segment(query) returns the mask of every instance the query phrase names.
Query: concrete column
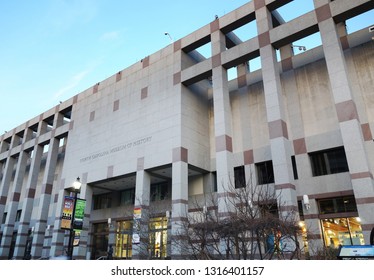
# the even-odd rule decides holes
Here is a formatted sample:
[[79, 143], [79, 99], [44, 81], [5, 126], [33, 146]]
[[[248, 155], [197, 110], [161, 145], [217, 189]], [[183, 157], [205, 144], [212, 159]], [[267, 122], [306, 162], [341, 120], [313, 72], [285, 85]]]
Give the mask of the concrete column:
[[[59, 191], [55, 193], [54, 198], [53, 204], [53, 208], [52, 212], [55, 213], [55, 217], [51, 217], [54, 219], [53, 225], [51, 225], [50, 234], [52, 233], [52, 237], [49, 237], [51, 240], [49, 256], [57, 256], [61, 255], [66, 254], [67, 246], [65, 249], [64, 246], [65, 230], [60, 228], [61, 224], [62, 211], [63, 207], [64, 199], [65, 195], [68, 195], [65, 189], [65, 183], [65, 179], [61, 178], [58, 184]], [[81, 179], [82, 184], [86, 182], [86, 173]], [[65, 146], [68, 137], [64, 137]]]
[[23, 142], [25, 143], [32, 139], [33, 135], [33, 130], [29, 128], [26, 128], [25, 130]]
[[214, 126], [215, 135], [216, 153], [217, 188], [218, 196], [218, 209], [220, 216], [225, 217], [230, 212], [229, 203], [226, 203], [226, 199], [233, 187], [232, 182], [234, 182], [233, 177], [234, 175], [232, 154], [233, 150], [232, 143], [232, 116], [229, 91], [228, 86], [228, 80], [227, 71], [221, 64], [221, 52], [225, 50], [225, 35], [214, 25], [216, 21], [211, 26], [212, 61], [213, 75], [212, 79], [213, 85]]
[[[9, 190], [9, 188], [12, 178], [12, 174], [14, 170], [14, 167], [16, 159], [12, 157], [9, 155], [6, 162], [0, 187], [0, 217], [2, 218], [4, 214], [5, 210], [5, 206], [7, 202]], [[6, 244], [2, 242], [1, 244], [1, 248], [5, 247], [9, 248], [7, 249], [8, 251], [10, 247], [10, 243]], [[8, 257], [7, 253], [6, 255], [1, 254], [0, 257], [2, 259], [7, 259]], [[4, 253], [6, 253], [5, 250]]]
[[140, 244], [133, 244], [132, 255], [132, 259], [143, 259], [148, 257], [149, 234], [148, 230], [149, 222], [150, 188], [151, 183], [151, 179], [149, 173], [144, 170], [144, 158], [139, 158], [137, 164], [136, 182], [135, 197], [135, 204], [134, 208], [139, 209], [141, 214], [140, 220], [134, 216], [133, 234], [138, 234], [140, 238]]
[[[5, 159], [4, 161], [0, 161], [0, 176], [3, 172], [3, 169], [5, 165], [5, 161], [6, 163]], [[0, 182], [1, 184], [1, 179]]]
[[61, 115], [61, 113], [57, 111], [54, 117], [53, 128], [57, 128], [63, 125], [64, 117], [62, 113]]
[[43, 179], [42, 184], [42, 188], [36, 220], [33, 242], [32, 247], [32, 254], [33, 258], [38, 258], [42, 256], [42, 252], [46, 230], [47, 224], [52, 191], [58, 154], [59, 144], [59, 139], [52, 138], [49, 143], [49, 147], [47, 157]]
[[[171, 224], [171, 259], [183, 259], [186, 254], [186, 249], [188, 248], [184, 242], [183, 236], [188, 233], [186, 231], [186, 226], [188, 211], [188, 165], [187, 161], [180, 160], [176, 160], [172, 163], [172, 201]], [[174, 155], [173, 158], [176, 159], [179, 154], [184, 152], [177, 148], [173, 152]]]
[[338, 117], [339, 125], [351, 177], [352, 186], [356, 200], [359, 215], [361, 219], [361, 223], [366, 244], [369, 244], [370, 231], [374, 226], [374, 218], [372, 211], [374, 208], [374, 187], [373, 176], [368, 159], [356, 104], [352, 92], [352, 88], [346, 64], [341, 37], [342, 27], [337, 26], [331, 16], [331, 11], [327, 0], [314, 0], [319, 28], [328, 72], [336, 111]]
[[19, 224], [15, 249], [14, 254], [15, 258], [20, 259], [24, 256], [26, 247], [27, 240], [29, 236], [30, 222], [32, 214], [34, 203], [34, 198], [37, 186], [38, 178], [43, 150], [43, 146], [36, 145], [34, 149], [33, 156], [31, 160], [30, 168], [28, 178], [26, 185], [26, 193], [25, 197], [23, 201], [21, 218]]
[[62, 179], [60, 185], [61, 186], [58, 194], [58, 198], [56, 206], [55, 217], [55, 219], [53, 227], [53, 232], [50, 252], [50, 256], [55, 256], [66, 255], [67, 246], [64, 247], [65, 230], [61, 228], [61, 221], [64, 199], [65, 196], [69, 194], [64, 190], [65, 185], [65, 181], [66, 180]]
[[249, 63], [250, 62], [247, 62], [237, 65], [237, 76], [239, 77], [245, 75], [246, 75], [250, 72]]
[[12, 191], [12, 195], [11, 199], [8, 203], [7, 215], [3, 232], [3, 236], [1, 241], [0, 252], [0, 256], [4, 257], [8, 256], [11, 242], [12, 240], [14, 228], [20, 197], [26, 169], [27, 161], [29, 157], [28, 153], [21, 151], [19, 155], [16, 170]]
[[13, 135], [10, 146], [10, 149], [12, 149], [20, 145], [22, 140], [21, 141], [21, 137], [17, 135]]
[[208, 195], [214, 192], [214, 177], [213, 173], [209, 173], [203, 176], [203, 193]]
[[[314, 198], [309, 198], [310, 208], [306, 210], [304, 206], [304, 218], [305, 226], [307, 231], [308, 251], [309, 255], [313, 258], [324, 245], [322, 230], [320, 220], [318, 216], [318, 204]], [[302, 242], [300, 240], [300, 246], [303, 246]]]
[[9, 143], [3, 139], [4, 135], [3, 135], [0, 142], [0, 154], [6, 151], [7, 151], [8, 147], [9, 147]]
[[261, 60], [266, 109], [269, 132], [275, 183], [275, 188], [278, 199], [278, 209], [281, 217], [285, 218], [291, 215], [298, 219], [298, 212], [296, 192], [294, 183], [291, 159], [292, 151], [288, 133], [288, 125], [286, 119], [285, 109], [278, 65], [275, 50], [270, 43], [270, 38], [269, 31], [272, 27], [271, 13], [268, 10], [264, 3], [263, 5], [257, 5], [256, 16]]

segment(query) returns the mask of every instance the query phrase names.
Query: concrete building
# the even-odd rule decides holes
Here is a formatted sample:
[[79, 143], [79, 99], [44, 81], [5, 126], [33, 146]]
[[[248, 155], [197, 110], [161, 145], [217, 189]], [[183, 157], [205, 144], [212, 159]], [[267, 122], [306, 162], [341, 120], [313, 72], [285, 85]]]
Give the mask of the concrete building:
[[[374, 0], [314, 0], [314, 10], [285, 23], [276, 10], [290, 0], [254, 0], [225, 15], [101, 82], [0, 136], [0, 205], [1, 229], [0, 257], [22, 259], [29, 253], [34, 258], [62, 255], [68, 246], [69, 231], [61, 228], [64, 201], [74, 181], [79, 177], [82, 184], [79, 197], [86, 200], [85, 213], [78, 246], [74, 247], [74, 259], [94, 259], [106, 254], [108, 244], [113, 244], [113, 256], [119, 258], [137, 258], [142, 243], [133, 245], [132, 235], [135, 230], [134, 210], [138, 217], [144, 217], [154, 208], [149, 226], [138, 225], [149, 234], [153, 248], [151, 253], [154, 258], [180, 258], [185, 252], [171, 246], [171, 237], [178, 232], [178, 221], [183, 221], [193, 206], [191, 201], [211, 192], [223, 198], [236, 170], [248, 179], [253, 173], [257, 184], [271, 184], [281, 195], [283, 203], [278, 210], [279, 214], [298, 211], [308, 231], [306, 239], [310, 248], [343, 244], [369, 244], [370, 233], [374, 225], [374, 146], [372, 132], [374, 128], [374, 42], [368, 27], [348, 35], [344, 22], [374, 8]], [[295, 54], [293, 42], [316, 33], [321, 36], [321, 46]], [[258, 35], [243, 41], [235, 33], [239, 28], [254, 22]], [[260, 69], [251, 71], [249, 61], [258, 58], [261, 63]], [[198, 52], [201, 46], [208, 46], [211, 54], [207, 57]], [[236, 78], [229, 79], [228, 71], [236, 68]], [[219, 204], [218, 211], [223, 215], [230, 210]], [[309, 201], [308, 208], [303, 201], [305, 194]]]

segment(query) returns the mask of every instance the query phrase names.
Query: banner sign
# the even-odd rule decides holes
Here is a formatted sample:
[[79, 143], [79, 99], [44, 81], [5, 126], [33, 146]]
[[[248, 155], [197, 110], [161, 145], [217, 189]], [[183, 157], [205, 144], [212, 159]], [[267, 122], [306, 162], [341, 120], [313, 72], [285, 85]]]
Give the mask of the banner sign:
[[141, 208], [139, 207], [135, 208], [134, 209], [134, 219], [136, 220], [141, 219]]
[[73, 246], [79, 246], [80, 238], [81, 234], [81, 230], [76, 230], [75, 229], [74, 234]]
[[81, 199], [77, 198], [76, 201], [74, 216], [73, 227], [74, 230], [81, 230], [83, 227], [83, 222], [85, 209], [86, 201], [85, 199]]
[[140, 235], [137, 233], [133, 233], [132, 238], [132, 244], [140, 244]]
[[64, 204], [62, 214], [61, 225], [61, 229], [65, 229], [70, 230], [72, 226], [72, 220], [74, 205], [74, 199], [73, 197], [65, 196], [64, 199]]
[[134, 207], [133, 218], [134, 220], [133, 227], [132, 244], [139, 244], [140, 242], [140, 223], [141, 219], [142, 211], [141, 207], [136, 207], [135, 209]]

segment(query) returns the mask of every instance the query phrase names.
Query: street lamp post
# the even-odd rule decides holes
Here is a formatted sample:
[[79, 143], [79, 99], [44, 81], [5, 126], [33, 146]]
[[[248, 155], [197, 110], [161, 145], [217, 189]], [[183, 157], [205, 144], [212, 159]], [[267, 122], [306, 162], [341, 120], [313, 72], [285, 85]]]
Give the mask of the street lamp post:
[[68, 259], [71, 260], [73, 259], [73, 252], [74, 232], [74, 217], [76, 208], [77, 194], [81, 192], [80, 191], [81, 184], [79, 176], [73, 184], [72, 187], [67, 190], [71, 191], [74, 195], [73, 198], [74, 200], [72, 217], [71, 224], [70, 233], [69, 231], [68, 250]]

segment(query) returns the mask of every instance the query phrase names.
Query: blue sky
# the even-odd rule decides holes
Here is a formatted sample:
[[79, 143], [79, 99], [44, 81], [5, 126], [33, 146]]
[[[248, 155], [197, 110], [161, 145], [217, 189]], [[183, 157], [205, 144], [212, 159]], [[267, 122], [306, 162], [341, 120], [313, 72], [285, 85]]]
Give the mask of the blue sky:
[[[180, 1], [160, 0], [156, 1], [148, 0], [129, 1], [123, 0], [16, 0], [8, 1], [2, 0], [0, 4], [0, 34], [1, 38], [0, 51], [0, 134], [17, 126], [77, 94], [169, 44], [171, 39], [163, 34], [168, 31], [175, 41], [212, 21], [215, 15], [221, 16], [245, 4], [249, 0], [198, 0]], [[295, 17], [290, 11], [300, 12], [313, 9], [312, 0], [297, 0], [293, 5], [299, 4], [298, 9], [286, 8], [279, 11], [284, 16]], [[365, 26], [374, 24], [369, 22]]]

